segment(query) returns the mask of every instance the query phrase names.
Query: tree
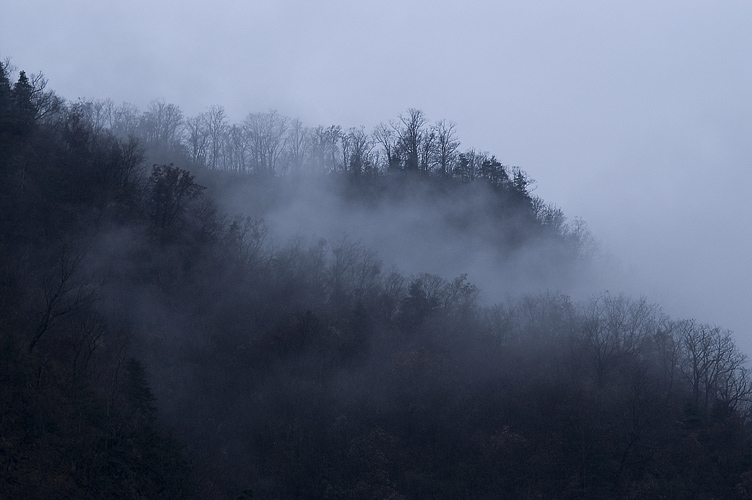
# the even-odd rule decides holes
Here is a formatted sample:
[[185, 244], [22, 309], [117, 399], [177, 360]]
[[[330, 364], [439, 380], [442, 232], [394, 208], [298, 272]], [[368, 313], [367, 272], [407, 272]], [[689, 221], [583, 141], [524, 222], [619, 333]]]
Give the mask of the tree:
[[144, 368], [141, 362], [134, 358], [129, 358], [124, 365], [125, 378], [122, 389], [124, 393], [126, 404], [125, 403], [126, 412], [125, 417], [126, 421], [131, 427], [130, 432], [138, 431], [143, 425], [155, 423], [156, 415], [155, 398], [148, 384], [146, 377]]
[[422, 142], [420, 148], [420, 158], [419, 169], [426, 172], [430, 172], [432, 170], [436, 153], [435, 149], [436, 145], [436, 135], [434, 129], [429, 129], [424, 132]]
[[515, 196], [516, 202], [523, 206], [532, 206], [532, 199], [530, 195], [529, 187], [534, 184], [535, 181], [528, 176], [520, 167], [512, 167], [512, 192]]
[[225, 149], [225, 155], [227, 168], [234, 171], [247, 173], [250, 167], [250, 150], [246, 135], [242, 127], [234, 124], [229, 129]]
[[311, 131], [310, 142], [310, 155], [313, 171], [319, 173], [324, 173], [336, 171], [338, 167], [338, 158], [340, 151], [340, 140], [342, 136], [342, 130], [340, 126], [333, 125], [328, 127], [318, 126]]
[[100, 99], [91, 101], [80, 100], [70, 107], [70, 112], [76, 112], [87, 120], [95, 131], [100, 132], [106, 130], [110, 130], [114, 132], [116, 106], [110, 98], [104, 100]]
[[438, 164], [440, 174], [444, 176], [450, 173], [456, 160], [455, 156], [460, 144], [459, 140], [456, 139], [455, 130], [456, 125], [452, 122], [448, 122], [441, 120], [434, 125], [433, 130], [435, 137], [436, 160]]
[[64, 111], [64, 101], [60, 98], [52, 91], [45, 91], [48, 81], [42, 73], [31, 75], [32, 98], [31, 98], [36, 112], [35, 119], [37, 122], [51, 119]]
[[392, 170], [399, 167], [399, 158], [397, 148], [397, 142], [398, 138], [393, 127], [392, 126], [381, 123], [374, 130], [372, 134], [376, 142], [382, 146], [386, 162], [385, 166], [386, 170]]
[[156, 100], [151, 102], [148, 109], [141, 117], [140, 124], [141, 134], [145, 141], [170, 149], [175, 148], [180, 142], [180, 133], [182, 129], [183, 121], [183, 113], [177, 105], [172, 104], [168, 104], [163, 100]]
[[0, 61], [0, 135], [6, 132], [7, 123], [11, 116], [12, 98], [12, 89], [9, 77], [9, 61], [4, 62]]
[[262, 252], [262, 248], [269, 229], [262, 220], [249, 217], [236, 217], [232, 219], [224, 238], [225, 243], [224, 247], [230, 254], [232, 260], [238, 267], [244, 271], [251, 269], [257, 264]]
[[476, 152], [473, 148], [467, 151], [459, 155], [458, 161], [454, 171], [454, 176], [465, 182], [471, 182], [476, 180], [480, 174], [483, 162], [488, 159], [488, 154]]
[[206, 113], [200, 113], [199, 115], [186, 119], [184, 125], [185, 129], [184, 138], [187, 144], [188, 152], [190, 157], [193, 162], [206, 166], [207, 154], [207, 149], [210, 142], [208, 128], [208, 123]]
[[645, 346], [647, 341], [653, 337], [657, 330], [657, 307], [649, 304], [645, 298], [634, 301], [622, 295], [614, 296], [606, 294], [589, 302], [582, 312], [583, 320], [580, 339], [582, 350], [586, 353], [594, 370], [595, 380], [598, 387], [603, 387], [608, 380], [608, 376], [614, 371], [618, 371], [623, 364], [637, 357]]
[[202, 196], [205, 187], [195, 184], [194, 177], [188, 171], [169, 165], [154, 165], [152, 172], [147, 184], [148, 200], [147, 204], [149, 216], [158, 227], [163, 229], [173, 225], [180, 221], [190, 203]]
[[422, 149], [428, 132], [425, 128], [427, 121], [423, 112], [414, 108], [409, 108], [407, 114], [399, 115], [399, 119], [401, 126], [398, 124], [393, 125], [397, 133], [398, 139], [398, 150], [402, 156], [403, 168], [409, 171], [416, 171], [423, 167], [420, 163]]
[[692, 400], [694, 407], [706, 415], [716, 403], [721, 403], [731, 408], [737, 408], [740, 404], [749, 402], [752, 391], [745, 366], [747, 357], [737, 350], [730, 331], [691, 320], [680, 321], [676, 328], [680, 349], [680, 370], [692, 391]]
[[295, 175], [299, 174], [304, 163], [310, 144], [310, 132], [307, 128], [303, 127], [302, 123], [299, 119], [295, 119], [290, 122], [288, 132], [285, 139], [285, 143], [286, 167], [289, 172]]
[[373, 173], [374, 169], [371, 154], [373, 147], [372, 139], [367, 135], [362, 127], [360, 128], [351, 128], [346, 135], [342, 138], [344, 157], [344, 165], [347, 172], [353, 175], [360, 175], [368, 173]]
[[270, 176], [275, 175], [283, 150], [285, 134], [287, 130], [288, 120], [275, 111], [264, 113], [250, 113], [243, 122], [243, 127], [247, 138], [251, 153], [252, 170], [258, 174]]
[[112, 112], [112, 131], [118, 138], [126, 138], [137, 135], [138, 128], [140, 117], [139, 109], [134, 105], [127, 103], [122, 103], [121, 105], [114, 108]]
[[480, 171], [480, 175], [484, 178], [494, 187], [506, 187], [509, 182], [509, 176], [505, 167], [493, 156], [492, 157], [484, 160], [481, 164]]
[[10, 172], [8, 172], [11, 153], [11, 137], [14, 131], [13, 122], [14, 118], [13, 107], [12, 89], [9, 77], [9, 61], [4, 62], [0, 61], [0, 188], [4, 193], [5, 183]]
[[59, 260], [54, 267], [54, 274], [43, 277], [41, 289], [42, 294], [35, 328], [28, 344], [27, 350], [30, 355], [42, 339], [62, 321], [73, 313], [91, 304], [96, 299], [96, 288], [91, 280], [82, 275], [82, 263], [85, 257], [85, 252], [72, 252], [68, 246], [63, 246], [60, 251]]
[[24, 136], [30, 133], [33, 128], [37, 112], [37, 110], [32, 99], [34, 90], [24, 71], [21, 71], [17, 82], [13, 87], [11, 94], [11, 100], [14, 111], [14, 132], [18, 135]]
[[208, 140], [207, 150], [208, 156], [207, 160], [208, 162], [207, 166], [212, 169], [225, 168], [222, 155], [227, 136], [228, 125], [225, 111], [222, 106], [212, 106], [204, 115], [204, 122], [206, 133]]

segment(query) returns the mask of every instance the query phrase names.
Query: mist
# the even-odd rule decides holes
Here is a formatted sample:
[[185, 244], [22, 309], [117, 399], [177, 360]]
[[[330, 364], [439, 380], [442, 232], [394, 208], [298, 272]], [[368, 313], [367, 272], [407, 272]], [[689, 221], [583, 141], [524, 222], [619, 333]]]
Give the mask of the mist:
[[309, 123], [372, 127], [412, 106], [424, 110], [431, 119], [446, 118], [456, 121], [463, 145], [493, 152], [505, 164], [522, 166], [537, 182], [537, 195], [562, 208], [569, 217], [583, 217], [595, 235], [635, 281], [634, 291], [650, 295], [677, 313], [732, 327], [749, 352], [750, 271], [745, 259], [752, 249], [746, 230], [752, 216], [744, 187], [749, 183], [752, 70], [750, 66], [749, 4], [740, 1], [711, 6], [700, 2], [607, 6], [585, 1], [569, 7], [550, 1], [523, 6], [408, 2], [355, 7], [327, 1], [314, 6], [294, 1], [277, 2], [274, 6], [252, 6], [224, 0], [210, 9], [191, 4], [137, 2], [105, 9], [84, 1], [69, 4], [11, 2], [0, 20], [0, 48], [30, 72], [43, 70], [53, 88], [68, 98], [110, 98], [145, 108], [156, 96], [178, 104], [191, 116], [216, 104], [223, 104], [234, 121], [241, 120], [248, 111], [274, 109]]
[[[701, 492], [718, 499], [752, 497], [750, 329], [752, 135], [752, 7], [748, 2], [605, 5], [595, 2], [510, 4], [388, 1], [370, 5], [286, 0], [267, 5], [221, 0], [212, 4], [139, 1], [111, 6], [84, 0], [72, 2], [10, 2], [0, 16], [0, 264], [0, 470], [0, 489], [15, 497], [296, 498], [538, 498], [689, 498]], [[439, 123], [454, 123], [458, 145], [447, 170], [428, 143]], [[260, 161], [253, 127], [265, 119], [276, 134], [275, 150]], [[411, 114], [423, 120], [425, 162], [403, 138]], [[292, 130], [317, 140], [296, 151]]]
[[467, 186], [463, 189], [441, 189], [410, 178], [394, 182], [404, 184], [393, 192], [368, 196], [362, 201], [347, 185], [347, 179], [314, 177], [286, 183], [239, 184], [216, 193], [222, 211], [263, 219], [272, 239], [282, 246], [300, 239], [311, 245], [323, 238], [332, 248], [347, 241], [373, 251], [386, 267], [411, 275], [427, 273], [450, 279], [463, 275], [480, 289], [483, 302], [489, 305], [526, 294], [549, 290], [563, 292], [580, 299], [603, 291], [606, 278], [595, 272], [608, 273], [608, 269], [584, 258], [567, 261], [561, 254], [561, 242], [543, 237], [531, 240], [518, 247], [509, 245], [508, 239], [514, 231], [525, 232], [527, 221], [514, 218], [508, 220], [499, 216], [500, 208], [495, 193], [486, 185]]

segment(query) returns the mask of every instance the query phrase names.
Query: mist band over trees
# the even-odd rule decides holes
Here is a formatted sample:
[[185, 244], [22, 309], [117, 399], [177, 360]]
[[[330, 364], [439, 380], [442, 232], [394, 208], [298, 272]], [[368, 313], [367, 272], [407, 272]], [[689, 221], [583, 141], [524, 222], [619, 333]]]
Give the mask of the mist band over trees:
[[0, 340], [0, 491], [12, 498], [752, 498], [752, 445], [748, 364], [729, 330], [690, 319], [673, 319], [645, 299], [601, 290], [580, 298], [601, 268], [601, 254], [584, 224], [532, 194], [533, 182], [522, 169], [503, 165], [493, 154], [461, 149], [455, 125], [412, 109], [374, 129], [309, 126], [273, 111], [254, 113], [233, 125], [220, 105], [189, 118], [175, 105], [156, 99], [146, 111], [107, 100], [68, 102], [47, 88], [43, 76], [15, 72], [7, 61], [0, 66]]

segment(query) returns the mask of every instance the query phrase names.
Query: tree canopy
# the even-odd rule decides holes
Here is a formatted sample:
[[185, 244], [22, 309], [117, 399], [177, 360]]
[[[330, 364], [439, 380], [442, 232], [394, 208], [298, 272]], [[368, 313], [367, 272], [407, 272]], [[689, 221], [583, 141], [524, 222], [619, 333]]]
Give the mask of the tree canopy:
[[[466, 252], [457, 240], [486, 249], [511, 269], [525, 266], [518, 276], [577, 273], [598, 254], [586, 227], [532, 194], [530, 176], [490, 154], [461, 149], [452, 124], [443, 120], [433, 123], [415, 108], [368, 134], [363, 128], [309, 127], [274, 112], [252, 113], [240, 124], [230, 124], [221, 106], [189, 118], [175, 105], [156, 100], [146, 112], [107, 101], [66, 102], [47, 89], [41, 76], [17, 75], [6, 62], [0, 65], [0, 403], [0, 491], [9, 498], [549, 498], [572, 499], [629, 498], [752, 498], [752, 443], [748, 362], [727, 329], [689, 319], [673, 319], [645, 299], [607, 292], [579, 301], [560, 291], [519, 292], [493, 305], [467, 276], [402, 270], [370, 247], [351, 237], [279, 236], [280, 213], [301, 202], [305, 187], [322, 183], [313, 207], [334, 206], [332, 219], [383, 211], [370, 230], [388, 241], [399, 221], [429, 244], [419, 249], [425, 260], [442, 245]], [[243, 193], [245, 213], [228, 213], [230, 193]]]

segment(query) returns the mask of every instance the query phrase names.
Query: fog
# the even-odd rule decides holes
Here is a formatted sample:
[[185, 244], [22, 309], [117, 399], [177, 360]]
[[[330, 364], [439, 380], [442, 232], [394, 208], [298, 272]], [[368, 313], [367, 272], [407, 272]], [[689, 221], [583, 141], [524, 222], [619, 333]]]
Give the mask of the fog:
[[[140, 1], [114, 6], [91, 1], [6, 1], [0, 16], [0, 55], [29, 72], [44, 71], [53, 90], [67, 98], [112, 98], [116, 103], [128, 101], [142, 108], [159, 96], [193, 115], [215, 104], [223, 105], [234, 122], [250, 112], [274, 109], [312, 125], [365, 126], [367, 130], [411, 107], [422, 109], [430, 120], [455, 120], [462, 147], [492, 152], [505, 164], [520, 166], [537, 181], [535, 194], [561, 207], [569, 217], [582, 216], [606, 250], [617, 258], [627, 281], [614, 285], [659, 301], [670, 314], [719, 324], [734, 330], [744, 351], [752, 352], [751, 268], [748, 263], [752, 209], [747, 193], [752, 177], [752, 65], [751, 5], [747, 2], [633, 2], [619, 6], [597, 2], [562, 3], [549, 1], [520, 4], [484, 2], [391, 2], [370, 3], [280, 1], [275, 3]], [[350, 213], [339, 226], [320, 226], [304, 205], [293, 205], [287, 213], [271, 214], [274, 221], [294, 221], [325, 237], [347, 234], [377, 248], [386, 261], [399, 252], [407, 273], [424, 264], [433, 272], [447, 267], [464, 248], [449, 246], [430, 256], [409, 254], [405, 247], [393, 248]], [[479, 251], [468, 271], [483, 289], [492, 290], [495, 280], [479, 271], [493, 258]], [[400, 229], [412, 230], [422, 224], [400, 210]], [[301, 230], [292, 224], [285, 237]], [[321, 211], [338, 211], [337, 206], [324, 206]]]
[[606, 263], [592, 264], [571, 257], [556, 238], [520, 236], [527, 243], [510, 245], [508, 241], [518, 231], [524, 234], [530, 230], [529, 221], [500, 216], [499, 195], [482, 182], [437, 193], [438, 186], [408, 177], [394, 181], [389, 194], [366, 196], [365, 200], [353, 201], [344, 178], [304, 178], [302, 182], [289, 181], [273, 184], [242, 183], [210, 191], [224, 213], [255, 217], [263, 220], [273, 244], [283, 246], [296, 242], [311, 245], [322, 239], [332, 248], [345, 244], [359, 246], [374, 252], [385, 268], [413, 275], [428, 273], [451, 279], [466, 274], [468, 280], [480, 289], [484, 304], [498, 303], [523, 294], [556, 289], [578, 299], [585, 299], [604, 290], [619, 271]]

